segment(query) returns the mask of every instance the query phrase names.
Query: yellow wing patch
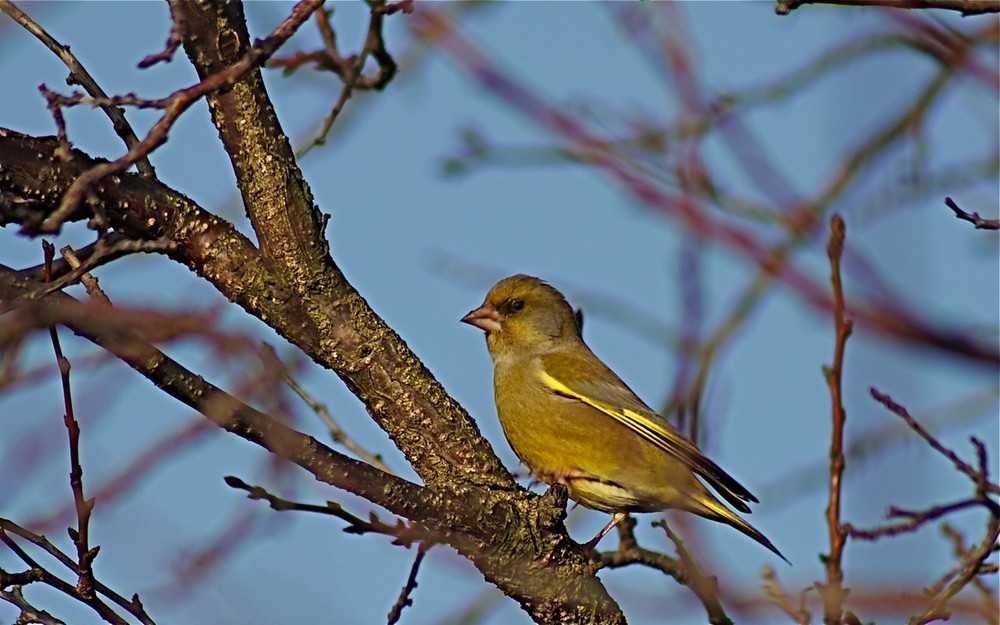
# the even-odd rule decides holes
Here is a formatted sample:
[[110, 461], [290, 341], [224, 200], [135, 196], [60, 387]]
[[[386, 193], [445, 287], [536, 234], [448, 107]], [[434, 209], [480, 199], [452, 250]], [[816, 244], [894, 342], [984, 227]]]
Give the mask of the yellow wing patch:
[[540, 376], [544, 384], [558, 394], [578, 400], [606, 414], [635, 432], [645, 439], [671, 454], [677, 454], [679, 441], [666, 429], [642, 415], [627, 408], [617, 408], [596, 400], [573, 390], [554, 377], [543, 371]]
[[541, 381], [554, 392], [560, 395], [583, 402], [609, 416], [660, 449], [683, 462], [693, 471], [704, 478], [730, 503], [742, 512], [750, 512], [749, 508], [744, 501], [758, 501], [747, 489], [701, 453], [696, 446], [679, 434], [673, 431], [664, 423], [660, 423], [637, 411], [600, 401], [575, 390], [543, 370], [540, 374]]

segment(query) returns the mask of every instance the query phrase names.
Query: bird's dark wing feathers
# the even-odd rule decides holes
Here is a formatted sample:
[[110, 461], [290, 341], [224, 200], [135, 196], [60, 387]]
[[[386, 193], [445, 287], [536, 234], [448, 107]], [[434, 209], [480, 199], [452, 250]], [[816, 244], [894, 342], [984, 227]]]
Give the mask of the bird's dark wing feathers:
[[651, 443], [685, 463], [691, 470], [706, 480], [720, 495], [741, 512], [749, 513], [751, 508], [745, 503], [758, 501], [749, 491], [714, 462], [702, 454], [699, 449], [671, 425], [647, 406], [602, 362], [587, 349], [549, 352], [541, 356], [541, 381], [554, 393], [580, 401], [606, 414]]

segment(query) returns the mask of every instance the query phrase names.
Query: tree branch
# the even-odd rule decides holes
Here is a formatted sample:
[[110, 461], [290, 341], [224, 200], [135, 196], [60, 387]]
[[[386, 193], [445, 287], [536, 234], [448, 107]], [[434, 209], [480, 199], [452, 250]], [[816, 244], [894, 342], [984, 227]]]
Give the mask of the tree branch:
[[803, 5], [812, 4], [825, 4], [845, 6], [867, 6], [885, 8], [916, 9], [922, 10], [933, 9], [940, 9], [960, 12], [964, 16], [977, 15], [1000, 12], [1000, 0], [777, 0], [775, 11], [778, 15], [786, 15]]
[[[317, 479], [351, 492], [434, 531], [439, 540], [453, 546], [506, 594], [516, 599], [540, 623], [624, 623], [622, 614], [594, 574], [598, 568], [566, 534], [562, 522], [565, 515], [565, 492], [556, 489], [542, 499], [520, 488], [499, 490], [463, 481], [421, 487], [339, 453], [243, 403], [172, 360], [126, 326], [110, 321], [104, 311], [81, 303], [62, 293], [53, 293], [39, 300], [29, 300], [8, 317], [8, 327], [15, 326], [20, 335], [26, 325], [40, 329], [59, 323], [112, 352], [167, 393], [203, 414], [217, 425], [304, 468]], [[42, 285], [0, 265], [0, 300], [14, 300]], [[11, 338], [0, 332], [0, 343]]]
[[844, 621], [843, 605], [848, 593], [843, 586], [842, 560], [847, 534], [840, 523], [842, 485], [842, 479], [845, 467], [844, 444], [844, 433], [846, 414], [843, 404], [842, 378], [846, 343], [853, 330], [853, 320], [847, 317], [840, 266], [846, 235], [846, 227], [842, 218], [836, 214], [830, 220], [830, 235], [827, 249], [830, 264], [834, 306], [835, 343], [833, 364], [824, 368], [824, 373], [831, 397], [831, 417], [832, 429], [830, 451], [829, 501], [826, 514], [830, 544], [830, 553], [824, 557], [827, 577], [825, 584], [817, 584], [824, 603], [824, 624], [829, 625], [838, 625]]
[[[106, 93], [71, 51], [70, 47], [59, 42], [9, 0], [0, 0], [0, 10], [35, 36], [47, 47], [56, 54], [70, 70], [69, 82], [81, 85], [92, 98], [108, 98]], [[114, 106], [101, 107], [111, 120], [115, 131], [130, 150], [138, 144], [139, 140], [120, 107]], [[155, 178], [155, 170], [145, 155], [136, 160], [136, 167], [142, 175]]]
[[[312, 283], [291, 285], [284, 272], [232, 226], [161, 183], [128, 173], [120, 174], [115, 184], [99, 185], [91, 202], [99, 202], [112, 228], [135, 240], [161, 239], [176, 244], [164, 253], [206, 279], [228, 298], [269, 325], [321, 365], [334, 370], [367, 406], [372, 417], [391, 437], [426, 483], [443, 483], [457, 479], [511, 491], [516, 486], [466, 412], [446, 392], [396, 334], [375, 314], [328, 257], [321, 272]], [[57, 156], [61, 144], [55, 137], [35, 138], [0, 128], [0, 225], [13, 222], [26, 226], [44, 219], [56, 206], [76, 176], [91, 169], [96, 159], [73, 149], [67, 162]], [[77, 220], [87, 219], [88, 213], [82, 209], [70, 216]]]
[[975, 229], [1000, 230], [1000, 219], [989, 219], [981, 217], [978, 212], [969, 213], [960, 208], [952, 198], [946, 196], [945, 203], [954, 212], [956, 217], [974, 224]]
[[[276, 268], [287, 272], [291, 283], [303, 290], [312, 286], [323, 270], [329, 247], [324, 236], [325, 218], [316, 207], [311, 193], [296, 163], [294, 154], [278, 119], [264, 85], [259, 66], [253, 65], [229, 89], [209, 91], [207, 97], [210, 111], [224, 149], [230, 159], [249, 219], [264, 257], [276, 261]], [[204, 3], [172, 0], [169, 5], [176, 24], [181, 24], [180, 35], [184, 49], [202, 81], [227, 71], [232, 64], [249, 55], [252, 47], [241, 2], [232, 1]], [[308, 0], [298, 3], [295, 9], [299, 25], [322, 4], [322, 0]]]

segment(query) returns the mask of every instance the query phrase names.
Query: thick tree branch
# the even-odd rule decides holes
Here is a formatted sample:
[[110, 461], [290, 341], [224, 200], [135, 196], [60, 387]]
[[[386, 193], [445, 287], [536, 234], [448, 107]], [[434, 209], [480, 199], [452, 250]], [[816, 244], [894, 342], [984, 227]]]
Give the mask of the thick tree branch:
[[[515, 484], [480, 434], [470, 416], [450, 397], [396, 334], [373, 312], [328, 258], [313, 284], [290, 285], [285, 271], [261, 254], [248, 239], [227, 223], [160, 183], [126, 173], [95, 187], [91, 201], [97, 201], [112, 227], [133, 240], [170, 240], [176, 245], [166, 253], [212, 283], [222, 294], [265, 322], [320, 364], [334, 370], [366, 405], [373, 418], [389, 434], [427, 484], [459, 479], [511, 490]], [[18, 223], [27, 228], [54, 210], [76, 176], [91, 169], [97, 161], [80, 151], [72, 150], [66, 162], [59, 158], [60, 142], [53, 137], [34, 138], [0, 128], [0, 225]], [[70, 219], [81, 220], [90, 216], [83, 206]]]
[[[516, 485], [479, 434], [469, 416], [450, 398], [396, 335], [376, 316], [330, 262], [310, 290], [298, 291], [287, 286], [286, 276], [230, 225], [162, 184], [127, 173], [94, 187], [90, 202], [98, 202], [110, 225], [132, 239], [166, 239], [176, 244], [166, 255], [184, 263], [253, 315], [261, 318], [319, 362], [336, 370], [402, 450], [429, 487], [415, 500], [407, 482], [373, 488], [362, 476], [379, 476], [373, 467], [339, 456], [319, 443], [238, 404], [235, 399], [153, 352], [128, 353], [129, 342], [120, 347], [131, 365], [156, 368], [152, 380], [170, 394], [204, 411], [218, 424], [297, 463], [319, 478], [366, 497], [398, 514], [444, 532], [443, 539], [469, 558], [491, 581], [516, 600], [539, 622], [621, 623], [622, 615], [593, 573], [596, 567], [568, 540], [561, 525], [564, 500], [539, 500]], [[53, 211], [77, 175], [92, 168], [95, 160], [74, 149], [64, 161], [58, 156], [61, 143], [54, 138], [38, 139], [0, 130], [0, 223], [29, 223]], [[30, 303], [35, 319], [64, 324], [85, 335], [84, 319], [65, 319], [64, 311], [47, 319], [38, 312], [63, 295], [56, 293]], [[4, 300], [29, 297], [45, 285], [22, 280], [19, 288], [4, 293]], [[86, 206], [70, 217], [87, 218]]]
[[[309, 289], [324, 270], [324, 261], [328, 256], [328, 247], [324, 234], [325, 218], [314, 205], [312, 194], [302, 176], [287, 137], [283, 132], [264, 85], [259, 67], [253, 67], [230, 89], [213, 91], [207, 95], [212, 120], [232, 164], [246, 210], [264, 257], [276, 259], [301, 290]], [[247, 55], [252, 43], [247, 28], [242, 3], [234, 1], [203, 3], [173, 0], [169, 4], [176, 24], [180, 24], [181, 41], [201, 80], [226, 70], [228, 66]], [[310, 15], [322, 4], [322, 0], [309, 0], [297, 4], [295, 11]]]
[[[325, 221], [315, 205], [271, 105], [257, 68], [251, 69], [229, 89], [210, 93], [209, 104], [224, 147], [230, 156], [248, 215], [260, 244], [261, 261], [268, 263], [275, 281], [284, 292], [277, 317], [257, 315], [321, 364], [335, 371], [368, 408], [374, 418], [400, 448], [426, 483], [437, 483], [460, 479], [509, 488], [514, 484], [465, 411], [455, 403], [394, 332], [367, 305], [330, 258], [323, 230]], [[201, 76], [216, 75], [236, 60], [245, 58], [249, 37], [239, 2], [195, 3], [176, 1], [170, 5], [189, 56]], [[318, 2], [299, 2], [294, 12], [312, 12]], [[226, 295], [234, 285], [214, 283]]]
[[[21, 336], [27, 327], [42, 328], [59, 323], [113, 353], [168, 394], [190, 406], [221, 427], [302, 467], [317, 479], [360, 496], [398, 515], [427, 526], [444, 543], [450, 544], [471, 561], [506, 594], [516, 599], [540, 623], [624, 623], [621, 612], [594, 574], [598, 567], [566, 535], [561, 523], [565, 513], [565, 492], [558, 489], [542, 499], [521, 489], [506, 492], [460, 482], [445, 486], [419, 486], [339, 453], [242, 402], [177, 363], [135, 333], [129, 325], [110, 322], [102, 307], [87, 306], [62, 293], [52, 293], [44, 298], [26, 302], [7, 319], [6, 329]], [[0, 300], [14, 301], [39, 288], [41, 284], [0, 265]], [[0, 328], [0, 344], [10, 338]]]

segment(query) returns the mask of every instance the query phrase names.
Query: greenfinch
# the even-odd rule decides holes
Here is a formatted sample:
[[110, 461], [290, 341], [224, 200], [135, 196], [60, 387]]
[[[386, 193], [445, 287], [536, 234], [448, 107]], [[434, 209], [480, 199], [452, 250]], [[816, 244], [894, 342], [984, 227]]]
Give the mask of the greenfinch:
[[572, 499], [588, 508], [613, 513], [612, 519], [587, 546], [592, 547], [630, 512], [650, 512], [677, 508], [735, 528], [784, 559], [778, 549], [760, 532], [719, 501], [698, 478], [707, 483], [738, 511], [749, 514], [748, 502], [758, 502], [752, 494], [647, 405], [589, 349], [582, 339], [578, 318], [562, 293], [536, 277], [515, 274], [492, 286], [482, 305], [464, 316], [461, 320], [485, 331], [487, 347], [494, 365], [494, 395], [500, 424], [513, 450], [535, 477], [546, 483], [564, 485]]

